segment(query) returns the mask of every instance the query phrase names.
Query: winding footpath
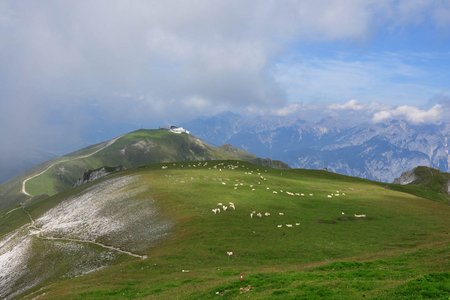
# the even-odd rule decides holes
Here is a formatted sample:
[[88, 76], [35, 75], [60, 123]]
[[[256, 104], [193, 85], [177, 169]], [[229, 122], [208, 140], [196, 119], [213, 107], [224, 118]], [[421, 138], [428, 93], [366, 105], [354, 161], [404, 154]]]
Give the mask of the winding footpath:
[[[119, 248], [94, 241], [80, 239], [59, 237], [47, 236], [42, 235], [41, 229], [35, 226], [35, 221], [28, 212], [22, 203], [21, 206], [12, 210], [7, 213], [9, 213], [17, 209], [22, 208], [28, 217], [30, 221], [28, 228], [30, 229], [32, 235], [44, 240], [58, 240], [62, 241], [84, 243], [96, 245], [101, 247], [107, 249], [111, 250], [134, 257], [142, 259], [146, 259], [148, 257], [145, 255], [141, 255], [128, 251]], [[30, 180], [39, 176], [43, 174], [56, 165], [64, 162], [77, 160], [90, 157], [110, 146], [116, 142], [121, 136], [120, 136], [107, 142], [105, 145], [91, 153], [83, 155], [77, 157], [60, 160], [51, 164], [42, 171], [38, 173], [28, 177], [22, 181], [22, 185], [21, 192], [29, 197], [34, 197], [26, 191], [26, 183]]]
[[124, 254], [144, 260], [147, 259], [147, 255], [142, 255], [138, 254], [118, 248], [113, 246], [90, 240], [70, 238], [47, 236], [42, 235], [41, 228], [35, 226], [35, 221], [30, 214], [22, 204], [21, 207], [30, 220], [28, 227], [30, 234], [40, 239], [44, 240], [73, 242], [89, 244], [96, 245], [106, 249], [115, 251]]
[[64, 162], [77, 160], [80, 159], [87, 158], [94, 155], [115, 143], [121, 136], [118, 137], [113, 139], [107, 142], [104, 146], [89, 154], [84, 155], [72, 158], [70, 158], [58, 161], [51, 164], [46, 168], [42, 171], [38, 173], [24, 179], [22, 183], [21, 193], [22, 193], [30, 197], [34, 197], [31, 194], [26, 191], [26, 183], [30, 180], [39, 176], [43, 174], [56, 165]]

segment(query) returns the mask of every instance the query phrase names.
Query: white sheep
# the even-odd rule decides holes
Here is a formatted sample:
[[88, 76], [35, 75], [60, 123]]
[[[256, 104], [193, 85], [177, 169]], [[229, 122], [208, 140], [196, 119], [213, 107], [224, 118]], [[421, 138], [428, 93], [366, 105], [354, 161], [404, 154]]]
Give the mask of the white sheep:
[[283, 212], [279, 212], [280, 217], [281, 216], [284, 216], [284, 213]]
[[279, 228], [281, 228], [283, 226], [280, 224], [276, 226]]
[[278, 192], [277, 191], [273, 191], [273, 194], [277, 194]]
[[295, 223], [296, 226], [300, 226], [300, 223], [296, 222], [298, 223]]
[[262, 214], [259, 212], [258, 211], [257, 216], [260, 218], [262, 218]]
[[332, 195], [327, 195], [328, 198], [332, 198]]
[[265, 212], [264, 214], [266, 217], [271, 215], [270, 214], [269, 212]]
[[310, 192], [309, 196], [313, 196], [312, 192], [311, 194]]
[[228, 207], [224, 205], [222, 206], [223, 210], [223, 211], [227, 211]]
[[222, 206], [224, 204], [220, 202], [216, 204], [218, 205], [216, 206]]
[[359, 218], [366, 218], [366, 214], [354, 214], [354, 217]]
[[233, 252], [231, 251], [227, 251], [227, 254], [229, 257], [233, 255]]
[[254, 212], [250, 213], [250, 218], [253, 218], [254, 213], [252, 213]]
[[291, 224], [286, 224], [286, 227], [293, 227], [293, 225]]

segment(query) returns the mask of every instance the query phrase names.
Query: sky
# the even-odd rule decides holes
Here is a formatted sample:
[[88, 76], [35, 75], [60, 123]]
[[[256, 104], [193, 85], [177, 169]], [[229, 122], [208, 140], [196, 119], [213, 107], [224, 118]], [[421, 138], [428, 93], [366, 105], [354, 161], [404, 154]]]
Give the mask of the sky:
[[0, 133], [4, 141], [0, 150], [0, 168], [30, 149], [62, 153], [142, 127], [148, 128], [177, 123], [226, 111], [254, 114], [302, 116], [312, 112], [322, 115], [351, 112], [369, 122], [377, 123], [395, 119], [403, 119], [413, 123], [433, 123], [447, 121], [450, 103], [450, 0], [299, 0], [274, 1], [249, 0], [147, 1], [135, 0], [25, 1], [3, 0], [0, 4]]

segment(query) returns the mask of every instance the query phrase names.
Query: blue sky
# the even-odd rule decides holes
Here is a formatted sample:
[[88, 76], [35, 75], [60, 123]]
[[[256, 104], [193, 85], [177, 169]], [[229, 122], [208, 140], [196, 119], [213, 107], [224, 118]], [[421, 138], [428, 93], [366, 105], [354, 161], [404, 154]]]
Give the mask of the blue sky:
[[332, 0], [240, 1], [236, 0], [160, 1], [88, 0], [74, 1], [6, 1], [0, 2], [0, 133], [10, 143], [3, 147], [1, 155], [9, 160], [17, 156], [17, 149], [30, 147], [63, 152], [140, 127], [155, 127], [227, 111], [299, 117], [310, 115], [312, 110], [319, 117], [347, 112], [369, 122], [384, 122], [395, 118], [417, 123], [432, 123], [447, 121], [450, 103], [450, 2], [445, 0]]

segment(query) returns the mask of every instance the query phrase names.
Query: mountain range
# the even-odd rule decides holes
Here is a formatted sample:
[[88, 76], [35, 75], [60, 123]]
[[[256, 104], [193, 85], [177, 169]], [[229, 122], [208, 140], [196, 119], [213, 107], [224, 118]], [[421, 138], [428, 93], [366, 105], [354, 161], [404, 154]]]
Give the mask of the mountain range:
[[210, 117], [196, 119], [182, 125], [187, 128], [195, 135], [213, 144], [219, 145], [229, 143], [262, 157], [269, 157], [283, 161], [295, 168], [326, 169], [333, 172], [385, 182], [391, 182], [404, 172], [418, 166], [430, 166], [445, 172], [449, 171], [450, 162], [448, 140], [450, 136], [450, 124], [445, 123], [435, 124], [414, 124], [401, 120], [393, 120], [382, 123], [371, 123], [347, 124], [341, 120], [330, 117], [325, 118], [317, 122], [312, 122], [290, 117], [262, 116], [252, 117], [230, 113], [224, 113]]

